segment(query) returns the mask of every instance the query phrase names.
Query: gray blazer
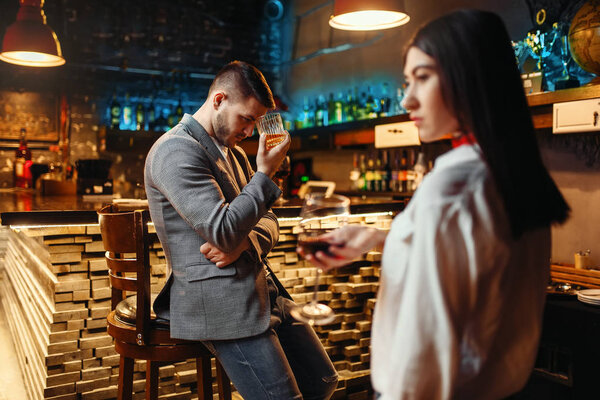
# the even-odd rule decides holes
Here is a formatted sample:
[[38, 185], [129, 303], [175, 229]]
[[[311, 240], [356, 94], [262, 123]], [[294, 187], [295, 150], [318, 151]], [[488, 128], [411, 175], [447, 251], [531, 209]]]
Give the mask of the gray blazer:
[[[229, 164], [205, 130], [191, 115], [186, 114], [178, 125], [160, 137], [150, 150], [145, 163], [145, 188], [149, 203], [151, 217], [164, 250], [170, 273], [167, 282], [154, 303], [154, 310], [160, 318], [170, 319], [171, 337], [192, 340], [233, 339], [256, 335], [267, 330], [270, 318], [270, 307], [267, 289], [265, 268], [266, 256], [278, 240], [279, 231], [276, 217], [269, 209], [281, 192], [269, 177], [262, 173], [254, 173], [243, 150], [237, 146], [229, 151]], [[200, 246], [207, 241], [224, 251], [234, 250], [246, 237], [250, 239], [251, 249], [243, 253], [237, 261], [224, 268], [218, 268], [200, 252]]]

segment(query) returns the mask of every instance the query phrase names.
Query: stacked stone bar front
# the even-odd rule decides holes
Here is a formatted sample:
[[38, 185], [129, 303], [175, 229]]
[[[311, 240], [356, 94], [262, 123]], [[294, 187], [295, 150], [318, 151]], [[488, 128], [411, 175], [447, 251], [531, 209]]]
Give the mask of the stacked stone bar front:
[[[0, 282], [3, 302], [29, 394], [31, 399], [66, 400], [96, 400], [116, 398], [117, 390], [119, 357], [114, 350], [112, 338], [106, 333], [106, 317], [110, 309], [110, 289], [103, 247], [98, 225], [43, 227], [8, 230], [5, 263]], [[337, 316], [331, 325], [315, 328], [340, 374], [340, 383], [333, 398], [367, 399], [369, 387], [369, 355], [371, 319], [378, 283], [380, 254], [373, 252], [349, 266], [322, 276], [318, 288], [318, 299], [335, 309]], [[269, 255], [271, 266], [297, 303], [310, 301], [315, 282], [315, 268], [297, 257], [296, 249], [298, 218], [280, 218], [280, 241]], [[160, 399], [197, 399], [195, 360], [191, 360], [161, 367], [159, 389]], [[160, 243], [156, 240], [151, 251], [152, 291], [158, 292], [166, 280], [166, 263]], [[353, 215], [350, 222], [370, 225], [388, 230], [392, 216], [388, 213]], [[144, 399], [145, 361], [138, 360], [135, 365], [134, 398]]]

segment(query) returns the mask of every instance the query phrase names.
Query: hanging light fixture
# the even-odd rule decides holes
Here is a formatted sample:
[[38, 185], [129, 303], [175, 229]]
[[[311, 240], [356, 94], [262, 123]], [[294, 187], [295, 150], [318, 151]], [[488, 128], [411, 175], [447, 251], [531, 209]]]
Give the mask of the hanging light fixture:
[[62, 55], [60, 44], [55, 33], [46, 23], [46, 17], [42, 8], [45, 0], [19, 0], [20, 6], [17, 16], [17, 20], [7, 28], [2, 45], [2, 51], [0, 54], [0, 59], [6, 62], [19, 65], [37, 67], [50, 67], [63, 65], [66, 62]]
[[406, 14], [403, 0], [334, 0], [334, 13], [330, 18], [329, 25], [334, 28], [345, 30], [365, 31], [386, 29], [396, 27], [407, 23], [411, 18]]

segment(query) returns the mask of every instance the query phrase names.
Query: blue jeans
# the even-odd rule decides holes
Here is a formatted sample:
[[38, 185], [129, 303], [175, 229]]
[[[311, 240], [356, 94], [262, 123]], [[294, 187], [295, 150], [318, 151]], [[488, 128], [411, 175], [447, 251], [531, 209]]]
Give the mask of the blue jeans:
[[301, 400], [326, 400], [331, 396], [337, 385], [338, 376], [334, 367], [315, 332], [310, 326], [297, 322], [289, 315], [288, 310], [295, 303], [280, 295], [272, 279], [268, 276], [267, 281], [271, 303], [271, 319], [268, 331], [254, 337], [232, 340], [216, 340], [205, 342], [207, 346], [219, 360], [236, 388], [245, 400]]

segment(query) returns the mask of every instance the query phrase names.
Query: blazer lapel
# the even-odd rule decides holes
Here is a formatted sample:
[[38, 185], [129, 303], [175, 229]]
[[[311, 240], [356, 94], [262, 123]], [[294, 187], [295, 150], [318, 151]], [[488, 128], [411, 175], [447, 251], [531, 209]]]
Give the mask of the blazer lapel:
[[[185, 114], [181, 121], [188, 129], [187, 130], [192, 137], [204, 148], [211, 157], [218, 170], [220, 176], [215, 176], [217, 179], [221, 188], [224, 193], [229, 193], [231, 188], [233, 190], [233, 197], [237, 196], [241, 190], [229, 162], [225, 160], [222, 154], [201, 124], [197, 121], [189, 114]], [[226, 185], [227, 182], [231, 185]], [[228, 188], [225, 186], [232, 186]]]
[[241, 189], [247, 184], [247, 180], [243, 169], [237, 159], [233, 153], [233, 149], [230, 149], [228, 153], [231, 168], [236, 180], [237, 185]]

